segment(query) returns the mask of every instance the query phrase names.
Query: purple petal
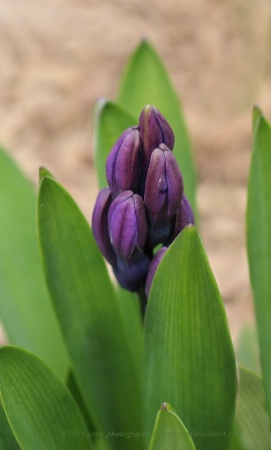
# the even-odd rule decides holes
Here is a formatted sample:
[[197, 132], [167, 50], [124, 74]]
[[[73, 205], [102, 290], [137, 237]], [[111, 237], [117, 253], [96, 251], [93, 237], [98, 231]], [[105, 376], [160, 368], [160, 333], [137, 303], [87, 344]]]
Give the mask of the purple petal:
[[172, 129], [168, 123], [162, 115], [158, 109], [151, 105], [145, 106], [140, 115], [139, 122], [140, 136], [142, 144], [142, 164], [141, 179], [140, 183], [141, 191], [144, 192], [144, 187], [147, 173], [152, 153], [160, 144], [164, 143], [172, 150], [174, 146], [174, 135]]
[[176, 215], [174, 219], [174, 225], [171, 233], [168, 239], [165, 243], [165, 245], [170, 245], [173, 241], [184, 228], [189, 225], [194, 225], [195, 222], [192, 208], [186, 196], [184, 194], [183, 197], [179, 206], [177, 210]]
[[129, 259], [136, 247], [142, 251], [146, 241], [147, 227], [144, 204], [142, 198], [137, 194], [133, 194], [131, 190], [121, 192], [111, 204], [108, 215], [108, 221], [110, 240], [113, 247], [117, 255], [123, 259]]
[[146, 281], [145, 286], [145, 293], [147, 297], [148, 297], [152, 282], [157, 269], [163, 257], [167, 250], [167, 246], [166, 248], [165, 246], [158, 250], [158, 251], [153, 258], [150, 264]]
[[140, 166], [139, 162], [140, 152], [140, 144], [139, 129], [136, 127], [131, 127], [125, 130], [113, 147], [107, 158], [106, 167], [106, 173], [107, 179], [113, 198], [115, 198], [119, 192], [126, 190], [137, 190], [137, 186], [139, 181], [139, 176]]
[[175, 214], [183, 195], [183, 179], [177, 163], [173, 153], [169, 150], [165, 144], [161, 144], [158, 148], [153, 151], [146, 179], [144, 199], [145, 204], [149, 221], [148, 238], [148, 242], [152, 247], [164, 241], [168, 238], [170, 231], [172, 218]]
[[93, 235], [101, 252], [110, 264], [115, 264], [116, 260], [116, 256], [110, 241], [108, 226], [108, 220], [107, 218], [110, 205], [112, 203], [112, 199], [109, 188], [105, 188], [99, 192], [96, 201], [92, 216], [92, 227]]

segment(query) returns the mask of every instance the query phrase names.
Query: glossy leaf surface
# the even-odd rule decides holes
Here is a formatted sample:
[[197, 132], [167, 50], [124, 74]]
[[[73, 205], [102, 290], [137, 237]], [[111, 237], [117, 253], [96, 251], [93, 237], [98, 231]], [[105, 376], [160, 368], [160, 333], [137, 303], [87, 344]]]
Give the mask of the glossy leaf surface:
[[148, 301], [145, 323], [145, 387], [144, 391], [146, 427], [150, 430], [153, 426], [153, 418], [157, 409], [162, 402], [168, 402], [175, 405], [176, 412], [182, 419], [189, 432], [193, 433], [193, 439], [197, 449], [226, 449], [231, 430], [235, 404], [236, 378], [235, 360], [224, 309], [219, 292], [200, 239], [194, 227], [188, 227], [178, 236], [163, 258], [155, 275]]
[[[67, 347], [70, 353], [74, 376], [96, 428], [103, 431], [120, 430], [124, 431], [141, 430], [141, 411], [140, 368], [137, 367], [129, 348], [129, 344], [115, 291], [111, 283], [102, 257], [94, 241], [88, 223], [69, 194], [53, 179], [45, 177], [41, 183], [39, 195], [39, 230], [44, 262], [44, 267], [49, 288]], [[125, 448], [126, 443], [125, 439], [112, 436], [110, 443], [113, 448]], [[130, 448], [140, 448], [140, 442], [131, 439]], [[126, 411], [129, 404], [129, 415]]]
[[66, 450], [89, 450], [93, 449], [84, 421], [76, 404], [66, 387], [42, 361], [29, 352], [16, 347], [1, 347], [0, 352], [0, 389], [3, 406], [14, 435], [22, 448], [29, 450], [58, 450], [62, 448]]

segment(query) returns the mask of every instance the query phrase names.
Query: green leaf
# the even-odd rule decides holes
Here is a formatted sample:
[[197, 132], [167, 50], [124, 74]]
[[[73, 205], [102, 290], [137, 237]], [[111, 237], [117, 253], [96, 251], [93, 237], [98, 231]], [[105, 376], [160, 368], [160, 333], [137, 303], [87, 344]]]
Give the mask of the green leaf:
[[158, 413], [157, 416], [153, 432], [152, 438], [150, 443], [149, 450], [167, 450], [171, 449], [178, 450], [195, 450], [194, 444], [186, 428], [183, 423], [168, 403], [164, 403]]
[[163, 401], [175, 405], [177, 413], [191, 434], [197, 449], [226, 449], [231, 428], [235, 404], [236, 384], [236, 372], [234, 355], [223, 304], [199, 236], [194, 227], [188, 227], [178, 236], [165, 255], [158, 268], [153, 281], [148, 301], [145, 322], [145, 390], [145, 417], [147, 430], [152, 429], [156, 410]]
[[270, 125], [258, 110], [257, 117], [254, 121], [254, 128], [253, 151], [248, 184], [247, 217], [247, 243], [251, 284], [252, 286], [259, 340], [263, 379], [266, 391], [269, 414], [271, 417], [271, 368], [270, 345], [271, 315], [270, 301], [271, 295], [271, 235], [270, 231], [271, 215], [271, 179], [270, 175], [271, 167], [271, 129]]
[[93, 436], [96, 429], [90, 416], [85, 404], [84, 400], [80, 391], [77, 384], [73, 374], [71, 370], [68, 373], [67, 379], [65, 383], [68, 389], [76, 403], [83, 417], [89, 432], [93, 432]]
[[271, 435], [268, 416], [265, 403], [265, 395], [262, 380], [254, 373], [244, 368], [239, 367], [239, 382], [237, 402], [236, 413], [236, 420], [239, 439], [241, 443], [246, 450], [269, 450], [271, 447]]
[[16, 347], [1, 347], [0, 352], [0, 389], [3, 406], [13, 432], [21, 447], [28, 450], [57, 450], [61, 449], [70, 450], [88, 450], [93, 448], [84, 422], [75, 402], [67, 389], [48, 367], [32, 353]]
[[20, 450], [21, 447], [19, 445], [11, 429], [8, 421], [5, 414], [1, 401], [0, 402], [0, 450]]
[[146, 104], [153, 104], [160, 110], [171, 126], [175, 135], [175, 140], [174, 153], [183, 174], [185, 185], [185, 191], [192, 205], [194, 212], [196, 212], [196, 178], [194, 165], [192, 157], [190, 140], [180, 104], [178, 98], [161, 59], [152, 46], [144, 39], [131, 56], [125, 71], [120, 87], [118, 102], [131, 111], [133, 115], [138, 118], [141, 111]]
[[41, 182], [44, 177], [48, 177], [54, 179], [55, 179], [51, 172], [45, 167], [44, 166], [40, 166], [39, 171], [39, 181]]
[[97, 103], [94, 115], [94, 137], [95, 159], [96, 171], [97, 171], [99, 186], [101, 188], [107, 187], [106, 172], [105, 170], [107, 157], [111, 149], [124, 130], [138, 123], [138, 119], [135, 118], [123, 108], [115, 103], [102, 99]]
[[64, 379], [68, 365], [68, 358], [46, 287], [41, 262], [36, 233], [36, 197], [33, 187], [30, 183], [4, 151], [0, 148], [0, 233], [1, 237], [0, 244], [0, 315], [10, 344], [18, 345], [32, 351], [44, 360]]
[[259, 120], [261, 119], [262, 114], [260, 109], [256, 104], [253, 108], [252, 117], [252, 122], [253, 130], [255, 130], [257, 128]]
[[[44, 267], [49, 288], [67, 347], [70, 353], [75, 379], [97, 429], [104, 431], [121, 431], [142, 430], [141, 413], [140, 366], [138, 369], [130, 351], [125, 328], [115, 292], [111, 283], [102, 257], [94, 241], [88, 223], [69, 194], [53, 179], [45, 177], [40, 184], [38, 211], [40, 240], [44, 261]], [[111, 436], [110, 445], [114, 448], [126, 448], [127, 443], [124, 438]], [[138, 440], [129, 440], [130, 449], [142, 448]]]
[[256, 328], [254, 324], [245, 324], [242, 328], [239, 336], [237, 344], [236, 357], [239, 365], [243, 366], [259, 375], [261, 375], [259, 348], [257, 332]]
[[136, 370], [140, 369], [139, 370], [142, 375], [143, 343], [143, 333], [142, 320], [140, 308], [140, 303], [138, 297], [135, 293], [130, 292], [119, 287], [117, 291], [120, 310], [122, 315], [126, 332], [127, 340], [130, 346], [130, 352], [133, 353], [133, 358], [135, 362]]

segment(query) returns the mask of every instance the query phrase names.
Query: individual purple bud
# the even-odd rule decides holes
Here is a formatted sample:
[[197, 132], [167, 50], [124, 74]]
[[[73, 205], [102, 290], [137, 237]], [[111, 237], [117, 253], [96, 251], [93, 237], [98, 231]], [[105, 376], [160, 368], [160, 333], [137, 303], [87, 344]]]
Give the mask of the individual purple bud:
[[112, 199], [109, 188], [105, 188], [100, 191], [97, 197], [92, 217], [92, 229], [94, 237], [100, 250], [103, 255], [112, 266], [116, 263], [116, 256], [110, 241], [108, 226], [108, 213], [111, 202], [112, 204]]
[[165, 245], [170, 245], [173, 241], [184, 228], [189, 225], [194, 225], [195, 221], [193, 211], [188, 199], [184, 194], [183, 197], [177, 210], [174, 222], [174, 225], [172, 230], [168, 239], [165, 243]]
[[139, 122], [140, 136], [142, 144], [143, 150], [143, 163], [147, 168], [150, 161], [153, 150], [163, 143], [166, 144], [169, 149], [172, 150], [174, 146], [174, 135], [172, 129], [166, 120], [157, 108], [151, 105], [146, 105], [142, 111], [139, 118]]
[[163, 246], [165, 247], [160, 248], [155, 255], [152, 260], [150, 264], [146, 281], [145, 286], [145, 291], [146, 297], [148, 297], [152, 282], [157, 269], [163, 257], [167, 250], [167, 247]]
[[127, 190], [120, 193], [111, 204], [108, 214], [108, 224], [110, 239], [112, 245], [117, 256], [124, 260], [129, 261], [136, 249], [143, 251], [145, 245], [147, 234], [147, 226], [145, 210], [143, 199], [138, 194], [134, 194], [131, 190]]
[[122, 133], [121, 137], [116, 142], [108, 156], [106, 163], [106, 175], [112, 196], [115, 198], [119, 192], [130, 189], [136, 192], [139, 179], [140, 166], [139, 162], [140, 150], [140, 136], [138, 127], [130, 127]]
[[108, 224], [111, 243], [117, 256], [117, 260], [113, 267], [115, 275], [122, 287], [133, 291], [139, 289], [140, 285], [144, 279], [147, 273], [150, 261], [148, 257], [144, 252], [144, 248], [147, 235], [147, 224], [144, 204], [142, 199], [138, 194], [134, 194], [131, 190], [127, 190], [120, 193], [111, 204], [108, 215]]
[[181, 173], [176, 160], [173, 154], [165, 144], [161, 144], [158, 148], [153, 151], [151, 158], [147, 175], [145, 187], [144, 200], [150, 225], [148, 228], [148, 245], [153, 247], [159, 243], [164, 242], [169, 236], [171, 228], [171, 222], [175, 214], [183, 196], [183, 181]]

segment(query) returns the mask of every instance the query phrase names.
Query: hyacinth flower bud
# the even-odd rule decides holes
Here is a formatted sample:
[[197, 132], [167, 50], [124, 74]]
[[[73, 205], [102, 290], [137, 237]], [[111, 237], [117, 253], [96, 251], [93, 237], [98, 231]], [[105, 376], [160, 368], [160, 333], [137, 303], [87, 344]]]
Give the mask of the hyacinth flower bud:
[[112, 202], [112, 199], [109, 188], [105, 188], [100, 191], [97, 198], [93, 212], [92, 219], [92, 229], [93, 235], [101, 252], [108, 262], [113, 266], [116, 262], [116, 256], [110, 241], [108, 226], [108, 214], [109, 208]]
[[150, 162], [146, 180], [144, 198], [146, 208], [149, 222], [148, 233], [148, 245], [153, 247], [159, 243], [164, 242], [169, 236], [171, 229], [171, 222], [175, 214], [183, 196], [183, 181], [181, 173], [176, 160], [173, 154], [165, 144], [161, 144], [158, 148], [153, 151]]
[[151, 105], [146, 105], [142, 111], [139, 118], [139, 122], [140, 136], [142, 144], [143, 150], [143, 162], [148, 168], [149, 161], [150, 161], [153, 150], [163, 143], [166, 144], [169, 149], [172, 150], [174, 146], [174, 135], [172, 129], [166, 120], [162, 115], [158, 109]]
[[153, 258], [150, 264], [146, 281], [145, 286], [145, 291], [146, 297], [148, 297], [150, 289], [154, 276], [159, 265], [163, 257], [167, 250], [167, 247], [163, 246], [165, 247], [160, 248]]
[[179, 206], [177, 210], [174, 222], [173, 228], [168, 239], [165, 243], [165, 245], [170, 245], [173, 241], [184, 228], [189, 225], [194, 225], [195, 221], [193, 211], [188, 199], [184, 194], [183, 197]]
[[140, 165], [138, 160], [140, 155], [140, 139], [138, 127], [131, 127], [123, 132], [121, 136], [115, 144], [108, 156], [106, 163], [106, 174], [109, 187], [113, 198], [114, 198], [122, 191], [131, 189], [136, 192], [139, 178]]
[[127, 190], [120, 193], [111, 204], [108, 214], [108, 225], [111, 244], [117, 256], [117, 261], [113, 268], [116, 276], [121, 285], [125, 288], [130, 290], [134, 290], [138, 289], [142, 280], [146, 276], [149, 264], [149, 258], [144, 252], [144, 248], [147, 235], [147, 224], [144, 204], [142, 199], [138, 194], [134, 194], [131, 190]]
[[140, 193], [144, 193], [146, 177], [151, 157], [153, 150], [163, 143], [166, 144], [169, 149], [172, 150], [174, 146], [174, 135], [172, 129], [168, 123], [162, 115], [158, 109], [151, 105], [146, 105], [142, 111], [139, 118], [139, 123], [140, 135], [142, 146], [142, 168], [140, 176], [140, 185], [139, 187]]

